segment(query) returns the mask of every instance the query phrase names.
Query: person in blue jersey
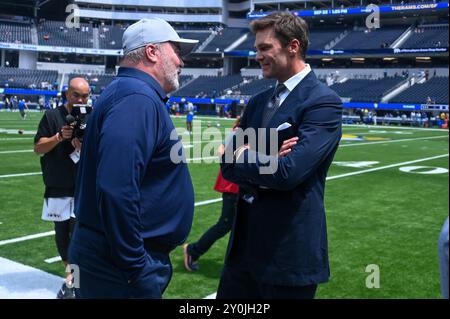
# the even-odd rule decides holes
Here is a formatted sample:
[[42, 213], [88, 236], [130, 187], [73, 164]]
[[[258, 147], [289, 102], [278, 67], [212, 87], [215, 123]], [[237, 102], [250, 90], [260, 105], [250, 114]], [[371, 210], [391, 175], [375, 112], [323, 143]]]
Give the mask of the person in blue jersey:
[[22, 119], [24, 120], [26, 117], [26, 115], [25, 108], [28, 112], [28, 106], [24, 99], [21, 99], [19, 102], [18, 107], [19, 105], [19, 111]]
[[79, 280], [74, 282], [78, 298], [161, 298], [172, 276], [172, 266], [168, 255], [174, 248], [184, 242], [191, 228], [194, 208], [194, 195], [192, 182], [185, 159], [182, 146], [166, 108], [167, 94], [179, 88], [179, 75], [184, 64], [182, 57], [192, 51], [198, 41], [181, 38], [167, 22], [158, 18], [139, 20], [127, 28], [123, 36], [123, 57], [116, 77], [99, 97], [87, 123], [77, 182], [75, 208], [78, 221], [70, 249], [70, 256]]
[[188, 113], [186, 115], [186, 127], [187, 131], [191, 136], [193, 133], [193, 126], [194, 112], [193, 110], [189, 111], [188, 109]]

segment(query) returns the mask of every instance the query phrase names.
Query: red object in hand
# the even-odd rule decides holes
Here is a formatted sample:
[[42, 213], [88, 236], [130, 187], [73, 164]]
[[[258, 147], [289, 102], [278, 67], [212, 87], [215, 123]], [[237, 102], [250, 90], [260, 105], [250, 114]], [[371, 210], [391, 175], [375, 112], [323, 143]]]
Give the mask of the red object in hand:
[[221, 170], [219, 169], [218, 175], [214, 186], [214, 190], [215, 190], [222, 193], [233, 193], [237, 194], [239, 191], [239, 186], [229, 181], [222, 177]]

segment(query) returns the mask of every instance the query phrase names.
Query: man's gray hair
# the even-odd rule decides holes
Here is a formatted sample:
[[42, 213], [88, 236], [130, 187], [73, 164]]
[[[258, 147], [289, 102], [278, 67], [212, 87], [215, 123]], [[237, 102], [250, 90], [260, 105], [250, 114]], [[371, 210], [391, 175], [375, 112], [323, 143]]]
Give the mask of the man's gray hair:
[[[136, 64], [144, 60], [145, 58], [145, 50], [146, 46], [143, 46], [131, 51], [123, 57], [123, 60], [127, 60], [135, 64]], [[155, 47], [159, 48], [161, 44], [157, 43], [156, 42]]]

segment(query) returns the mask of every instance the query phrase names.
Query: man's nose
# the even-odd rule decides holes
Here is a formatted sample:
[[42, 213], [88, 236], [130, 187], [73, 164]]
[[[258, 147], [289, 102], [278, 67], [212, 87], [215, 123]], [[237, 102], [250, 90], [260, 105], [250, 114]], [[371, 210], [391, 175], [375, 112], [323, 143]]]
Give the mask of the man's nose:
[[257, 52], [256, 55], [255, 60], [259, 62], [260, 61], [264, 58], [263, 57], [261, 53]]

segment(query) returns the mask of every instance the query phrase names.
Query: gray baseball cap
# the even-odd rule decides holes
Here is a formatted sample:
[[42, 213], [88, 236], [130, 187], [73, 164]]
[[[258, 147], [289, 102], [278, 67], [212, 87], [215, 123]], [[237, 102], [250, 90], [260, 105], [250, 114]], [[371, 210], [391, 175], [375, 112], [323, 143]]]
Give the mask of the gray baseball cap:
[[129, 26], [125, 31], [123, 35], [123, 54], [125, 55], [131, 51], [151, 43], [153, 44], [167, 42], [174, 42], [179, 44], [181, 51], [181, 55], [184, 56], [191, 52], [199, 41], [198, 40], [181, 38], [170, 24], [164, 20], [159, 18], [149, 18], [147, 19], [143, 19]]

